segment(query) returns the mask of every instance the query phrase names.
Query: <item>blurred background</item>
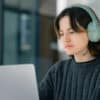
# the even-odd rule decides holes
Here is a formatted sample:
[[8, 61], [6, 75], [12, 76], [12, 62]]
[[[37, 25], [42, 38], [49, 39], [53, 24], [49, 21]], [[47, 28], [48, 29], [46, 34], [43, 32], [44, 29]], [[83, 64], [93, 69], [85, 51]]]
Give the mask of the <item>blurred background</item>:
[[100, 9], [99, 4], [100, 6], [100, 2], [99, 0], [95, 1], [97, 0], [0, 0], [0, 65], [22, 64], [25, 64], [34, 63], [36, 67], [36, 71], [38, 83], [41, 80], [47, 71], [49, 67], [57, 61], [57, 60], [62, 59], [67, 59], [67, 56], [65, 56], [57, 40], [56, 35], [54, 29], [54, 20], [57, 15], [58, 14], [59, 14], [61, 10], [70, 5], [74, 3], [84, 3], [94, 8], [94, 9], [99, 17], [100, 15]]

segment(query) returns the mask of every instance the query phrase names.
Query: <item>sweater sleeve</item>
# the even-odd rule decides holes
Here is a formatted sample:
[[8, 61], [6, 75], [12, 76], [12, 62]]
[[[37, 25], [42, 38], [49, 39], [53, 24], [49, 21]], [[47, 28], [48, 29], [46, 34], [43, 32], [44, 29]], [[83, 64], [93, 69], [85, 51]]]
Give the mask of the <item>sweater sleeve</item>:
[[95, 100], [100, 100], [100, 75], [99, 73], [99, 77], [98, 81], [99, 81], [97, 85], [96, 93]]
[[55, 66], [52, 66], [48, 71], [43, 79], [40, 83], [39, 88], [39, 94], [40, 100], [53, 100], [54, 94], [54, 87], [55, 73]]
[[97, 66], [99, 67], [97, 67], [99, 71], [98, 70], [99, 73], [97, 79], [96, 92], [95, 100], [100, 100], [100, 65]]
[[96, 95], [95, 100], [100, 100], [100, 88], [98, 88], [96, 92]]

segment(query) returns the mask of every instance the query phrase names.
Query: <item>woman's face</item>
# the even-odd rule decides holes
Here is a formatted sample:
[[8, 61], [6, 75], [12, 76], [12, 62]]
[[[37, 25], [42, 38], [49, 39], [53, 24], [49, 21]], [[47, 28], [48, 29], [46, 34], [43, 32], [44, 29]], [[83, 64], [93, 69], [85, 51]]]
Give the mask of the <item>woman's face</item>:
[[70, 21], [68, 16], [65, 16], [61, 18], [59, 22], [59, 27], [60, 41], [63, 47], [65, 52], [69, 55], [73, 55], [83, 52], [83, 50], [87, 50], [88, 46], [88, 38], [87, 33], [82, 27], [82, 31], [80, 32], [76, 32], [71, 28]]

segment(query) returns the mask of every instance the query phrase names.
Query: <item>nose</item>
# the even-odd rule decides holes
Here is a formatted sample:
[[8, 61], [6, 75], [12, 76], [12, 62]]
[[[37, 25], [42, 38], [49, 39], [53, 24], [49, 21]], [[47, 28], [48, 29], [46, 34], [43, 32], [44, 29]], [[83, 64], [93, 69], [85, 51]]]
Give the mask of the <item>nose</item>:
[[70, 34], [69, 33], [65, 33], [67, 34], [64, 34], [63, 39], [64, 42], [70, 42], [71, 40]]

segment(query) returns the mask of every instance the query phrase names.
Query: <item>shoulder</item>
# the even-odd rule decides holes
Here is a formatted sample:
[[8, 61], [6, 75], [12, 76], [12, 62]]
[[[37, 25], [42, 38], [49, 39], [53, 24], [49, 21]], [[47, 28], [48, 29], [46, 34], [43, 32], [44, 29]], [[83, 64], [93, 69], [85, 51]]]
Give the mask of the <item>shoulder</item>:
[[95, 66], [98, 71], [100, 72], [100, 57], [98, 57], [97, 60], [97, 62]]
[[67, 70], [70, 65], [71, 61], [71, 59], [67, 59], [69, 60], [60, 60], [56, 62], [49, 68], [42, 81], [40, 82], [50, 81], [48, 82], [54, 81], [57, 76], [59, 75], [63, 75], [62, 72], [63, 74], [66, 69], [67, 67]]
[[50, 74], [54, 75], [55, 77], [55, 74], [60, 73], [62, 73], [69, 68], [72, 61], [72, 59], [69, 59], [65, 60], [60, 60], [53, 64], [49, 69], [47, 73]]

